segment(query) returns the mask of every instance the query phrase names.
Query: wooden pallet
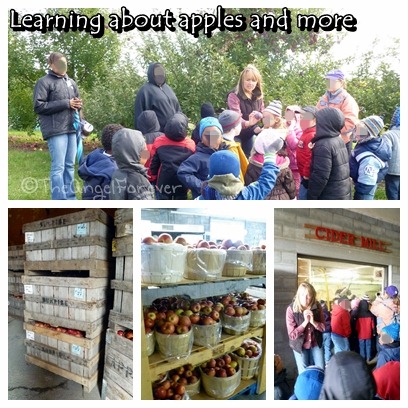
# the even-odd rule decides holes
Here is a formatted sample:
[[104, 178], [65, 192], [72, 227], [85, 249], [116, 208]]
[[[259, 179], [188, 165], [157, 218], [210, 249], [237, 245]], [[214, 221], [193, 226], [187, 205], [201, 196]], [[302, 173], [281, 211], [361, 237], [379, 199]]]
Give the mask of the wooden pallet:
[[17, 245], [13, 246], [9, 246], [8, 249], [8, 269], [11, 271], [23, 271], [24, 269], [25, 253], [24, 246], [22, 245]]

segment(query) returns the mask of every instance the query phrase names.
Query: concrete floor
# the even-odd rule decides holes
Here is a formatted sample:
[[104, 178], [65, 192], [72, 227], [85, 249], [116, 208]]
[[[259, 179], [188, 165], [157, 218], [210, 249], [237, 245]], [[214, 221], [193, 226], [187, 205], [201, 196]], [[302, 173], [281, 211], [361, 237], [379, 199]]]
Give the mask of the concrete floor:
[[86, 393], [83, 389], [82, 385], [52, 373], [49, 371], [28, 363], [24, 360], [26, 351], [24, 343], [25, 337], [25, 330], [23, 330], [23, 320], [15, 319], [8, 317], [8, 400], [101, 400], [101, 385], [94, 387], [90, 393]]

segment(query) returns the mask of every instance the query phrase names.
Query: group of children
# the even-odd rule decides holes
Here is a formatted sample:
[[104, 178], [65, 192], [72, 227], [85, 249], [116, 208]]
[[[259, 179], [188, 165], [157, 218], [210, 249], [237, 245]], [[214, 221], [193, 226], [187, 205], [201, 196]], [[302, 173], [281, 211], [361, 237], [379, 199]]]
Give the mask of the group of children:
[[[348, 142], [344, 143], [342, 130], [348, 126], [348, 120], [341, 110], [327, 104], [322, 110], [321, 105], [300, 107], [295, 105], [288, 106], [283, 116], [281, 101], [275, 99], [258, 114], [262, 129], [256, 137], [250, 155], [246, 156], [237, 138], [242, 129], [242, 117], [237, 111], [226, 109], [217, 116], [211, 103], [204, 103], [201, 107], [201, 117], [190, 137], [188, 119], [183, 113], [178, 112], [167, 121], [162, 132], [156, 113], [152, 110], [142, 111], [137, 120], [139, 130], [121, 129], [120, 125], [108, 125], [102, 132], [103, 149], [98, 149], [83, 159], [79, 167], [79, 176], [84, 180], [83, 199], [139, 199], [178, 200], [197, 199], [291, 200], [298, 199], [303, 200], [326, 199], [332, 200], [357, 199], [373, 199], [378, 183], [385, 179], [388, 199], [399, 199], [399, 130], [400, 124], [399, 107], [395, 112], [390, 131], [381, 136], [384, 125], [382, 118], [374, 115], [363, 119], [352, 129], [347, 128]], [[348, 149], [354, 137], [356, 145]]]
[[[315, 309], [317, 320], [312, 323], [319, 332], [314, 334], [317, 344], [311, 339], [312, 348], [316, 346], [316, 352], [311, 354], [313, 358], [306, 364], [301, 364], [306, 359], [297, 359], [298, 373], [291, 396], [288, 396], [288, 384], [281, 366], [278, 373], [275, 359], [275, 399], [389, 399], [400, 400], [400, 329], [399, 292], [397, 286], [391, 285], [386, 287], [383, 294], [378, 293], [372, 303], [367, 293], [360, 298], [355, 297], [351, 300], [341, 294], [335, 298], [330, 312], [325, 301], [317, 302]], [[305, 287], [306, 291], [314, 291], [310, 285]], [[320, 357], [322, 350], [324, 355], [324, 366]], [[308, 349], [304, 349], [299, 356], [306, 353]], [[304, 339], [307, 343], [306, 335], [298, 339]]]

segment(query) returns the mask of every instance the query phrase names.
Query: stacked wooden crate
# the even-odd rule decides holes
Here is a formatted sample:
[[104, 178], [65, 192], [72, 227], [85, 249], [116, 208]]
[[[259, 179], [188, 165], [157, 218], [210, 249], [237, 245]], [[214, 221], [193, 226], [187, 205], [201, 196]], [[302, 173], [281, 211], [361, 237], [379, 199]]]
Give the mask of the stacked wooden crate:
[[22, 281], [22, 277], [24, 273], [24, 265], [25, 257], [23, 245], [8, 246], [8, 315], [11, 317], [23, 320], [24, 308], [24, 301], [23, 297], [24, 291], [24, 287]]
[[30, 223], [24, 225], [26, 259], [23, 278], [25, 306], [24, 317], [24, 327], [26, 331], [26, 361], [81, 384], [86, 392], [90, 392], [97, 384], [102, 372], [107, 319], [110, 308], [110, 282], [112, 266], [111, 244], [113, 233], [112, 219], [101, 209], [89, 209], [61, 216]]
[[114, 303], [109, 315], [109, 325], [106, 336], [106, 343], [104, 373], [102, 388], [102, 399], [109, 400], [133, 400], [133, 209], [118, 209], [115, 213], [114, 221], [115, 225], [115, 237], [112, 243], [112, 253], [116, 260], [115, 279], [111, 281], [111, 286], [114, 291]]

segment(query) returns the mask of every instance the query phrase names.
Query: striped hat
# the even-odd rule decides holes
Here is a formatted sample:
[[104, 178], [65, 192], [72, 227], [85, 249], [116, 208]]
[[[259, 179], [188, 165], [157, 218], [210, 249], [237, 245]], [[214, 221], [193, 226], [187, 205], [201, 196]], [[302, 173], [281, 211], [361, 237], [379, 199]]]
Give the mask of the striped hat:
[[277, 100], [273, 100], [264, 110], [264, 112], [266, 111], [271, 113], [276, 116], [281, 117], [282, 117], [282, 105], [281, 101]]
[[364, 294], [361, 299], [366, 301], [369, 302], [370, 302], [370, 296], [369, 298], [368, 294]]
[[384, 128], [384, 123], [382, 118], [378, 116], [373, 115], [368, 117], [361, 120], [365, 125], [368, 131], [369, 135], [363, 139], [379, 138], [381, 130]]

